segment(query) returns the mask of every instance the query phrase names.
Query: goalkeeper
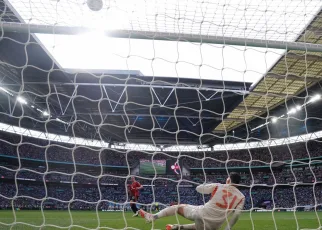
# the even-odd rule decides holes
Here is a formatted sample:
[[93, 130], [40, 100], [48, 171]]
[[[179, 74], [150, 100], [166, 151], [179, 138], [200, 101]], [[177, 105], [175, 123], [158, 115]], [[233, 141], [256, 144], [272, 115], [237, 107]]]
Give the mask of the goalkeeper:
[[[245, 196], [234, 186], [240, 183], [240, 176], [236, 173], [230, 173], [230, 174], [226, 181], [226, 184], [218, 184], [216, 183], [201, 185], [196, 188], [197, 192], [204, 194], [211, 194], [211, 198], [205, 205], [197, 206], [182, 204], [168, 207], [153, 215], [142, 210], [140, 210], [140, 215], [145, 218], [148, 223], [164, 217], [176, 215], [176, 213], [190, 220], [194, 221], [194, 224], [178, 225], [177, 224], [173, 225], [170, 224], [166, 226], [166, 230], [179, 229], [211, 230], [216, 230], [220, 228], [227, 219], [228, 224], [225, 230], [230, 230], [238, 220], [244, 205]], [[233, 212], [234, 213], [228, 222], [228, 216]]]

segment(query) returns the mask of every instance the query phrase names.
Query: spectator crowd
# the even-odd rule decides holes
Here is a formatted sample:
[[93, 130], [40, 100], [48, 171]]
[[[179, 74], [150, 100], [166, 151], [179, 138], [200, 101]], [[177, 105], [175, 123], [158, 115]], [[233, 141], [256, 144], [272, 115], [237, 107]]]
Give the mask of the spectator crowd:
[[[296, 143], [288, 145], [242, 150], [215, 152], [195, 152], [191, 153], [175, 152], [151, 152], [129, 151], [110, 149], [97, 149], [84, 146], [75, 146], [59, 143], [49, 143], [45, 141], [26, 137], [4, 136], [0, 134], [0, 159], [10, 158], [14, 160], [0, 163], [0, 209], [5, 209], [13, 207], [24, 209], [37, 209], [44, 207], [59, 209], [118, 209], [124, 207], [128, 208], [129, 197], [126, 185], [130, 183], [131, 170], [138, 165], [140, 159], [179, 159], [182, 165], [191, 171], [181, 175], [144, 175], [138, 176], [138, 181], [144, 185], [139, 201], [144, 206], [156, 202], [166, 205], [176, 202], [200, 205], [207, 201], [209, 197], [198, 194], [195, 189], [197, 185], [211, 182], [224, 183], [229, 171], [237, 170], [237, 167], [245, 167], [240, 172], [242, 178], [240, 188], [245, 195], [246, 201], [245, 209], [263, 208], [285, 208], [300, 207], [308, 205], [319, 206], [322, 202], [322, 164], [320, 151], [322, 144], [321, 140], [315, 140], [304, 143]], [[123, 166], [127, 171], [101, 167], [105, 165], [114, 166]], [[215, 168], [215, 170], [199, 171], [192, 170], [196, 168]], [[50, 166], [41, 163], [55, 162], [55, 166]], [[272, 167], [278, 163], [282, 163], [284, 167]], [[77, 168], [83, 164], [87, 165], [86, 169]], [[262, 169], [256, 166], [270, 166]], [[30, 163], [21, 163], [23, 159]], [[14, 163], [15, 158], [20, 164]], [[66, 167], [65, 163], [71, 164]]]
[[49, 143], [48, 141], [25, 137], [21, 141], [20, 136], [17, 140], [12, 136], [0, 136], [0, 155], [13, 157], [23, 159], [30, 159], [51, 162], [67, 162], [73, 164], [84, 164], [105, 165], [133, 167], [139, 164], [139, 159], [178, 159], [189, 168], [228, 167], [244, 167], [261, 166], [288, 161], [293, 163], [300, 159], [307, 159], [316, 160], [313, 158], [321, 157], [322, 140], [311, 140], [307, 142], [301, 142], [287, 145], [249, 149], [223, 151], [203, 152], [149, 152], [129, 150], [122, 150], [103, 148], [95, 148], [83, 146], [76, 146], [60, 143]]

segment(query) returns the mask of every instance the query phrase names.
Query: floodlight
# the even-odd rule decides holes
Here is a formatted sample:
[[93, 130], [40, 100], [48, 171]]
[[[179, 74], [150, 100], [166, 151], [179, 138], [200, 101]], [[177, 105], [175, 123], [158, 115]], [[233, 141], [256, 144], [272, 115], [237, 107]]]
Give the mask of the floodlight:
[[314, 96], [308, 101], [311, 103], [317, 101], [321, 99], [321, 95], [319, 94], [318, 94]]
[[13, 94], [9, 92], [9, 91], [2, 87], [0, 87], [0, 90], [10, 95], [11, 96], [13, 96]]
[[17, 102], [18, 101], [22, 104], [23, 104], [27, 105], [27, 101], [22, 97], [18, 96], [17, 98]]
[[286, 114], [295, 114], [297, 110], [295, 109], [297, 108], [293, 108]]
[[60, 122], [64, 124], [68, 124], [68, 123], [64, 121], [59, 118], [56, 118], [56, 121]]
[[49, 113], [47, 111], [43, 111], [42, 114], [45, 116], [49, 116]]
[[276, 123], [278, 119], [275, 117], [272, 118], [272, 123]]
[[298, 105], [295, 107], [297, 111], [300, 111], [302, 108], [303, 107]]

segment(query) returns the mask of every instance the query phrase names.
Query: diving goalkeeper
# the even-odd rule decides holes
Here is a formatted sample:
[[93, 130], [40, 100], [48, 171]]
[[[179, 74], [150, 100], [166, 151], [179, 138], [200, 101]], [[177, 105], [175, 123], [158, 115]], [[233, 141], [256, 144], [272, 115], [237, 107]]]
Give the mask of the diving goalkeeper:
[[[227, 225], [226, 230], [230, 230], [238, 220], [244, 205], [245, 197], [235, 186], [240, 183], [240, 176], [236, 173], [230, 173], [230, 174], [226, 181], [226, 184], [218, 184], [216, 183], [201, 185], [196, 188], [197, 192], [204, 194], [211, 194], [211, 198], [205, 205], [197, 206], [182, 204], [168, 207], [153, 215], [142, 210], [140, 210], [140, 215], [145, 218], [148, 223], [167, 216], [172, 216], [177, 213], [182, 216], [190, 220], [194, 221], [194, 224], [178, 225], [177, 224], [173, 225], [169, 224], [166, 226], [166, 230], [181, 229], [210, 230], [218, 230], [227, 219], [228, 224]], [[233, 214], [228, 222], [228, 216], [232, 213]]]

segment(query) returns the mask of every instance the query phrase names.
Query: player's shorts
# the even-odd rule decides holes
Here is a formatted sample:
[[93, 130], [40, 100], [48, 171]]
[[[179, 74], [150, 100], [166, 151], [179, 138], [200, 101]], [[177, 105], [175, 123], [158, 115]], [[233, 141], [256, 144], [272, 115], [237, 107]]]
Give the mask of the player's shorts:
[[197, 206], [189, 205], [185, 205], [183, 209], [184, 214], [185, 218], [190, 219], [188, 220], [194, 221], [196, 228], [196, 230], [215, 230], [220, 228], [220, 224], [219, 226], [218, 223], [206, 221], [203, 218], [203, 211], [202, 213], [203, 206]]
[[199, 206], [188, 205], [184, 206], [183, 210], [185, 218], [189, 219], [190, 220], [195, 222], [195, 225], [197, 230], [201, 229], [203, 230], [204, 228], [204, 224], [202, 219], [201, 210], [201, 208], [204, 206]]

